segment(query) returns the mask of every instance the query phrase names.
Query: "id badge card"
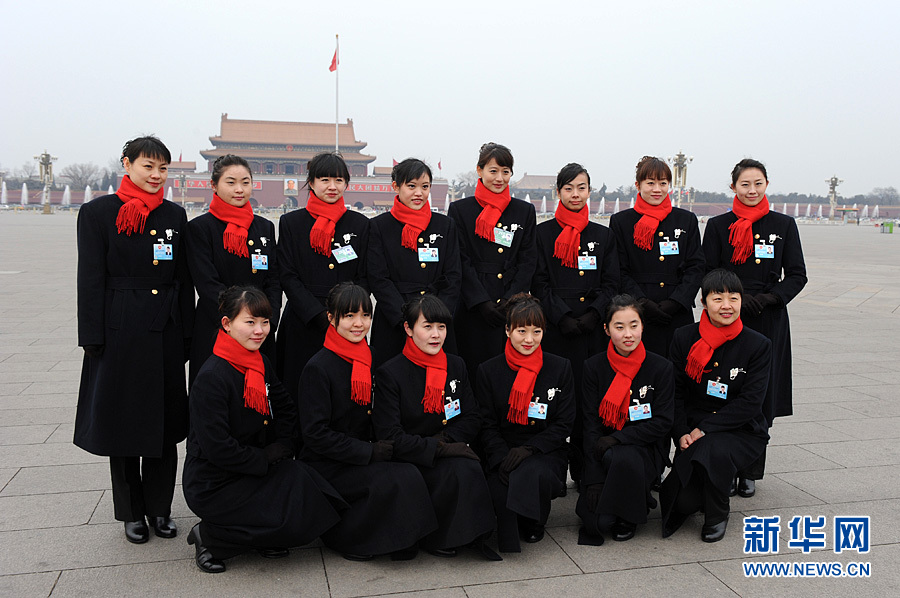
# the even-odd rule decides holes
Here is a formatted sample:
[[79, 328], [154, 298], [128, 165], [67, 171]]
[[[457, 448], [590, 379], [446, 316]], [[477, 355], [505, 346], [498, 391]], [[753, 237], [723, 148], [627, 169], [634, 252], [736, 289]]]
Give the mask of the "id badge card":
[[252, 269], [257, 270], [268, 270], [268, 256], [263, 254], [251, 254], [251, 265]]
[[514, 232], [495, 227], [494, 230], [494, 242], [504, 247], [510, 247], [513, 241], [514, 236]]
[[578, 270], [596, 270], [597, 268], [596, 256], [578, 255]]
[[529, 403], [528, 417], [534, 419], [540, 419], [544, 420], [547, 416], [548, 404], [536, 402]]
[[171, 244], [158, 243], [153, 245], [153, 254], [154, 260], [173, 260], [173, 250]]
[[418, 248], [418, 257], [420, 262], [439, 262], [439, 252], [438, 248]]
[[632, 405], [628, 408], [630, 421], [638, 421], [652, 418], [651, 407], [649, 403], [644, 404]]
[[445, 404], [444, 408], [445, 414], [445, 419], [449, 420], [461, 413], [461, 409], [459, 400], [457, 399]]
[[715, 397], [722, 399], [727, 399], [728, 385], [719, 381], [709, 380], [707, 386], [707, 395]]
[[355, 251], [351, 245], [346, 245], [333, 250], [332, 254], [336, 261], [340, 264], [359, 258]]
[[659, 243], [660, 251], [660, 255], [679, 255], [679, 245], [678, 241], [668, 241]]
[[755, 257], [759, 259], [774, 259], [774, 245], [762, 244], [755, 244]]

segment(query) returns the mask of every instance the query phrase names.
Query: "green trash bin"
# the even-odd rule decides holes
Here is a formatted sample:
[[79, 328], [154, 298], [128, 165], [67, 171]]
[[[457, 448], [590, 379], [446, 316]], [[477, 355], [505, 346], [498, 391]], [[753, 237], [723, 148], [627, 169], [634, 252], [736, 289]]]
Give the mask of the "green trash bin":
[[882, 233], [891, 234], [893, 233], [894, 226], [894, 222], [892, 221], [887, 221], [883, 223], [882, 224]]

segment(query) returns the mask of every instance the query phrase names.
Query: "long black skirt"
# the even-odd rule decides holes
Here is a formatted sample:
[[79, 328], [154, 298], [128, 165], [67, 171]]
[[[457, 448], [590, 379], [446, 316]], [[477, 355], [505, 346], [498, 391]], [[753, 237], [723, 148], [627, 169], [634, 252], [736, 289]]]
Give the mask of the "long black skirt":
[[479, 462], [475, 460], [461, 457], [437, 458], [433, 467], [418, 467], [428, 489], [439, 527], [421, 540], [420, 545], [426, 549], [448, 549], [466, 545], [494, 529], [496, 521], [487, 484]]

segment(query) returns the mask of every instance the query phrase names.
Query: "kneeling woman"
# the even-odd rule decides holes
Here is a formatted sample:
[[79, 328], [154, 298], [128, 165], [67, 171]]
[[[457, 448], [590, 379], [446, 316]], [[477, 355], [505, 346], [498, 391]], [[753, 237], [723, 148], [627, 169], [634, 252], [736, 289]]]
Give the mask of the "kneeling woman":
[[483, 543], [494, 528], [496, 522], [486, 481], [477, 456], [468, 445], [477, 436], [481, 423], [478, 407], [469, 384], [464, 363], [459, 356], [445, 354], [443, 346], [452, 317], [444, 302], [432, 295], [423, 295], [413, 299], [404, 306], [404, 329], [408, 338], [401, 354], [388, 361], [376, 373], [375, 400], [372, 417], [377, 439], [393, 441], [393, 459], [415, 464], [426, 482], [439, 527], [420, 541], [420, 546], [432, 554], [448, 557], [456, 556], [458, 547], [470, 545], [488, 560], [503, 560]]
[[584, 524], [579, 543], [597, 545], [604, 543], [601, 528], [610, 525], [614, 541], [624, 541], [633, 538], [637, 524], [646, 524], [648, 511], [657, 504], [650, 494], [652, 483], [659, 479], [667, 460], [669, 443], [668, 436], [672, 426], [674, 413], [672, 364], [666, 359], [645, 349], [642, 341], [643, 327], [643, 310], [637, 300], [629, 295], [618, 295], [612, 299], [606, 310], [604, 328], [610, 340], [606, 351], [591, 358], [585, 363], [583, 412], [586, 465], [584, 476], [585, 491], [580, 495], [576, 510]]
[[268, 334], [271, 306], [265, 294], [256, 287], [229, 287], [220, 295], [219, 306], [222, 325], [211, 356], [200, 370], [191, 389], [190, 402], [191, 426], [183, 475], [183, 488], [188, 507], [203, 520], [190, 531], [187, 543], [195, 545], [197, 566], [205, 572], [217, 573], [225, 570], [224, 559], [255, 549], [270, 557], [285, 556], [287, 547], [307, 544], [340, 520], [337, 510], [347, 507], [340, 496], [318, 473], [302, 462], [292, 460], [292, 441], [298, 419], [294, 403], [273, 374], [273, 366], [258, 351]]
[[706, 275], [701, 284], [701, 298], [704, 309], [699, 323], [680, 328], [674, 335], [670, 354], [675, 370], [675, 421], [671, 434], [678, 450], [672, 469], [660, 488], [664, 538], [674, 533], [690, 514], [702, 508], [706, 516], [700, 538], [706, 542], [715, 542], [724, 538], [729, 512], [729, 490], [737, 472], [752, 463], [762, 454], [768, 439], [767, 422], [763, 414], [763, 407], [771, 365], [771, 342], [759, 333], [744, 327], [740, 319], [743, 288], [736, 273], [717, 268]]
[[346, 282], [334, 286], [326, 300], [327, 315], [330, 325], [325, 335], [324, 346], [307, 364], [302, 373], [299, 385], [299, 400], [303, 446], [301, 457], [324, 476], [350, 505], [339, 523], [321, 536], [325, 545], [340, 552], [349, 560], [370, 560], [374, 554], [391, 553], [395, 561], [415, 556], [417, 541], [438, 527], [427, 489], [417, 468], [413, 464], [392, 462], [393, 440], [375, 441], [371, 420], [372, 406], [371, 353], [366, 340], [371, 324], [372, 306], [368, 291], [357, 285]]
[[507, 305], [506, 344], [504, 353], [479, 366], [476, 381], [476, 391], [483, 418], [481, 441], [485, 453], [487, 477], [498, 521], [498, 545], [501, 552], [520, 552], [519, 534], [530, 544], [543, 538], [552, 499], [564, 493], [567, 461], [567, 438], [572, 430], [576, 407], [572, 369], [569, 359], [542, 352], [541, 343], [546, 321], [538, 299], [522, 293], [511, 297]]

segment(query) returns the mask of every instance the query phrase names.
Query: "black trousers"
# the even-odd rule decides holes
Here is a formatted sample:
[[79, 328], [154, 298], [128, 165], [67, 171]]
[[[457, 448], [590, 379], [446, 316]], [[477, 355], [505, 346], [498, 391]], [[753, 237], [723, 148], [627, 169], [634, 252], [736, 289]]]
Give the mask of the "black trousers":
[[730, 510], [730, 503], [728, 495], [719, 491], [711, 482], [705, 469], [701, 467], [695, 467], [688, 485], [681, 489], [674, 504], [673, 511], [684, 514], [692, 514], [703, 508], [705, 516], [705, 523], [712, 525], [719, 523], [728, 517]]
[[738, 471], [737, 475], [741, 478], [753, 480], [760, 480], [764, 477], [766, 457], [766, 449], [764, 448], [759, 458], [751, 464], [742, 470]]
[[177, 467], [177, 449], [175, 444], [163, 448], [162, 456], [158, 458], [140, 457], [110, 457], [110, 465], [115, 519], [121, 521], [137, 521], [146, 516], [155, 517], [168, 517], [171, 513]]

